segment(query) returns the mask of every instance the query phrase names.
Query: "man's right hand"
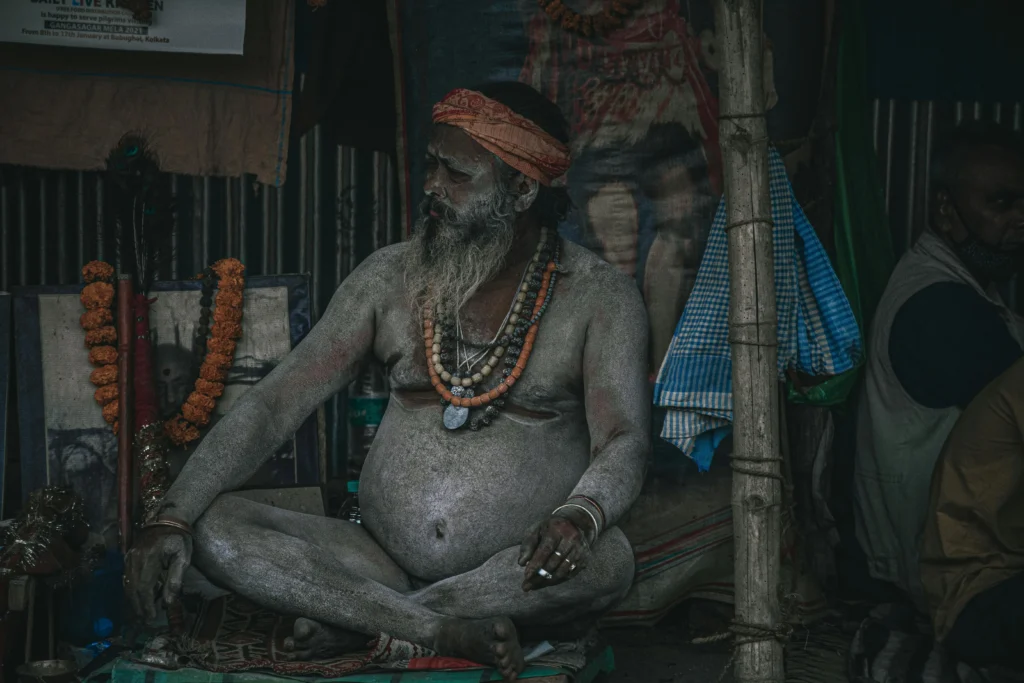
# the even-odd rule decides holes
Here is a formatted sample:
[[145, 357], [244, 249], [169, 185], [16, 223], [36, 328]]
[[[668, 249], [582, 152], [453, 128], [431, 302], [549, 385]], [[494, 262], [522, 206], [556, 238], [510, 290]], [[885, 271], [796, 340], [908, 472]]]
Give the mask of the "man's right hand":
[[192, 549], [192, 540], [189, 535], [171, 528], [154, 527], [141, 532], [126, 558], [124, 585], [126, 595], [137, 615], [148, 622], [154, 622], [157, 616], [157, 594], [167, 606], [175, 601], [181, 591], [183, 576], [191, 561]]

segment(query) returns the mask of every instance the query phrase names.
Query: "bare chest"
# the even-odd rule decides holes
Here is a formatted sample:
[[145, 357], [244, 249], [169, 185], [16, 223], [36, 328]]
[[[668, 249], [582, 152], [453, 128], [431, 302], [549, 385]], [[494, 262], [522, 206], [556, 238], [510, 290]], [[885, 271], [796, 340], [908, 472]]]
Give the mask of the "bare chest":
[[[585, 321], [564, 301], [553, 300], [538, 326], [536, 337], [520, 378], [505, 397], [508, 406], [532, 412], [564, 414], [582, 406]], [[428, 374], [428, 355], [423, 334], [423, 323], [406, 310], [394, 310], [385, 315], [377, 326], [374, 349], [376, 357], [386, 367], [393, 392], [412, 407], [420, 402], [437, 405], [438, 397]], [[450, 356], [445, 360], [451, 372], [466, 376], [478, 372], [494, 354], [487, 348], [504, 332], [510, 296], [502, 296], [467, 307], [459, 331], [467, 343], [448, 347]], [[476, 388], [478, 392], [496, 388], [504, 374], [506, 358], [502, 358], [491, 373]]]

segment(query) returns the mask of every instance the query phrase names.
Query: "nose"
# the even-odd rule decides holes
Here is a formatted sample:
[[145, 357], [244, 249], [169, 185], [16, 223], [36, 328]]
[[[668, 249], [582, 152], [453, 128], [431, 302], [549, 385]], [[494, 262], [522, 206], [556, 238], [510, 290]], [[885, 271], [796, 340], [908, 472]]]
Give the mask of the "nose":
[[427, 170], [424, 181], [424, 191], [427, 195], [440, 198], [446, 196], [443, 172], [440, 168], [433, 168]]

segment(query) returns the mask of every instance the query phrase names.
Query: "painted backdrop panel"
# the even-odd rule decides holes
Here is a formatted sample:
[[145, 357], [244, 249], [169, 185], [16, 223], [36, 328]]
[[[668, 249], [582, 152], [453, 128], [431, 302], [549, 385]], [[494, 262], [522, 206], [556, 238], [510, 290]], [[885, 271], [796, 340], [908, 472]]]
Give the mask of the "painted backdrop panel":
[[[410, 228], [422, 197], [422, 162], [429, 134], [431, 106], [449, 90], [493, 80], [522, 80], [560, 105], [571, 126], [575, 161], [567, 182], [576, 210], [561, 230], [567, 238], [587, 245], [636, 281], [645, 295], [652, 326], [652, 373], [659, 367], [694, 281], [721, 189], [721, 160], [718, 144], [717, 72], [720, 66], [710, 1], [645, 0], [620, 29], [601, 40], [589, 40], [567, 32], [551, 22], [534, 0], [390, 0], [394, 40], [398, 53], [405, 215]], [[786, 38], [782, 45], [766, 44], [766, 87], [769, 104], [785, 98], [768, 119], [773, 137], [788, 139], [805, 135], [813, 115], [823, 49], [821, 3], [806, 0], [766, 1], [765, 29], [769, 40], [775, 31]], [[605, 6], [605, 0], [574, 0], [566, 4], [582, 13], [595, 13]], [[773, 70], [773, 64], [786, 64], [786, 79]]]
[[[93, 398], [95, 387], [89, 382], [90, 366], [79, 319], [83, 311], [77, 286], [23, 288], [15, 293], [18, 386], [24, 495], [46, 484], [69, 485], [83, 497], [92, 529], [112, 547], [117, 543], [117, 500], [116, 485], [117, 441]], [[219, 400], [211, 422], [216, 423], [245, 391], [269, 373], [310, 330], [307, 279], [297, 276], [249, 278], [245, 294], [242, 337], [239, 341], [224, 396]], [[156, 283], [151, 318], [155, 350], [155, 376], [162, 418], [172, 417], [189, 394], [197, 374], [191, 347], [198, 322], [200, 293], [198, 281]], [[315, 416], [311, 416], [291, 440], [286, 441], [248, 483], [247, 488], [319, 485], [320, 459], [317, 447]], [[171, 453], [172, 476], [178, 473], [193, 449]]]

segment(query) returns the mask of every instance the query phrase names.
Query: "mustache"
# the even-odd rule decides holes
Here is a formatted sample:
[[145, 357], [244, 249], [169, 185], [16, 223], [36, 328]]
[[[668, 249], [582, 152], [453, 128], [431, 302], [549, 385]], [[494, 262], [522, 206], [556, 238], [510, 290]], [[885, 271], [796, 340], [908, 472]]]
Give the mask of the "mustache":
[[428, 219], [434, 219], [436, 214], [437, 218], [447, 222], [457, 221], [459, 217], [458, 213], [455, 209], [436, 197], [427, 196], [421, 201], [420, 208], [421, 216]]

